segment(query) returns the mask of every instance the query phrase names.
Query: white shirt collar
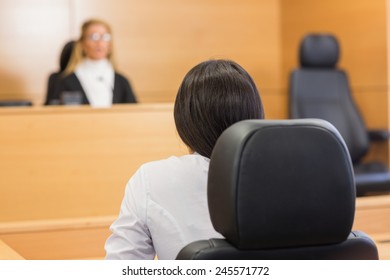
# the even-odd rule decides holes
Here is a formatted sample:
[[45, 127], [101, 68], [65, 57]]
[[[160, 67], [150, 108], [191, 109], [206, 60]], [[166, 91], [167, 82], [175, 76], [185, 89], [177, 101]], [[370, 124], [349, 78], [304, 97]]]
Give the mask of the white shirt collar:
[[84, 61], [77, 66], [75, 73], [81, 84], [92, 107], [111, 107], [112, 103], [113, 92], [114, 84], [114, 70], [111, 64], [107, 59], [99, 60], [84, 59]]

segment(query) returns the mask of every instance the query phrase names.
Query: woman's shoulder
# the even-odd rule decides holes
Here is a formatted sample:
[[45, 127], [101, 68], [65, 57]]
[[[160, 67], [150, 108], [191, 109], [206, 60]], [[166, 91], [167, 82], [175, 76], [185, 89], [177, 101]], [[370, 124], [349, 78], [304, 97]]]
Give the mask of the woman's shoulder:
[[77, 76], [75, 72], [72, 72], [66, 75], [61, 74], [61, 77], [63, 81], [71, 81], [78, 80]]
[[209, 163], [209, 159], [202, 156], [198, 154], [194, 153], [194, 154], [183, 155], [179, 156], [171, 156], [165, 159], [158, 160], [145, 163], [140, 167], [143, 169], [149, 171], [163, 171], [168, 173], [172, 172], [176, 172], [181, 169], [189, 169], [199, 167], [208, 167]]
[[159, 200], [158, 197], [171, 193], [174, 193], [184, 185], [190, 186], [195, 186], [204, 185], [205, 178], [207, 178], [209, 162], [208, 159], [196, 154], [190, 154], [192, 155], [174, 156], [161, 160], [154, 161], [143, 164], [138, 171], [136, 176], [138, 184], [144, 186], [144, 190], [154, 199]]
[[115, 71], [114, 73], [115, 79], [121, 80], [128, 81], [128, 78], [122, 73]]
[[67, 75], [63, 76], [62, 76], [60, 80], [64, 88], [74, 90], [82, 90], [82, 86], [80, 81], [75, 72], [73, 72]]

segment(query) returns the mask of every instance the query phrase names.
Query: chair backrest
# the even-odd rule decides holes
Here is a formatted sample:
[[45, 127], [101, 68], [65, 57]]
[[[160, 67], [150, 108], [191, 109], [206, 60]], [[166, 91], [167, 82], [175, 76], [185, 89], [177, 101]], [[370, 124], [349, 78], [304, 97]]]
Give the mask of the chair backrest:
[[355, 186], [353, 170], [348, 150], [342, 138], [333, 125], [324, 120], [306, 119], [304, 120], [248, 120], [237, 123], [228, 128], [218, 140], [211, 156], [208, 181], [208, 199], [210, 215], [214, 228], [226, 238], [199, 241], [188, 245], [179, 254], [177, 259], [378, 259], [378, 253], [374, 242], [362, 232], [351, 232], [355, 209]]
[[327, 34], [309, 34], [302, 39], [299, 53], [300, 67], [292, 72], [290, 78], [290, 118], [317, 118], [326, 120], [330, 122], [336, 127], [343, 137], [347, 145], [353, 162], [356, 163], [367, 153], [369, 146], [369, 140], [366, 126], [356, 105], [351, 94], [347, 75], [344, 70], [337, 69], [337, 63], [339, 59], [339, 45], [337, 40], [333, 35]]
[[70, 59], [73, 49], [75, 45], [75, 41], [71, 40], [65, 44], [61, 52], [59, 62], [59, 70], [50, 74], [48, 80], [46, 96], [45, 105], [58, 105], [59, 101], [60, 100], [55, 100], [53, 96], [54, 95], [57, 84], [61, 78], [61, 75], [65, 69]]
[[67, 66], [69, 61], [74, 47], [76, 42], [73, 39], [65, 44], [61, 52], [60, 57], [60, 68], [59, 72], [63, 72]]

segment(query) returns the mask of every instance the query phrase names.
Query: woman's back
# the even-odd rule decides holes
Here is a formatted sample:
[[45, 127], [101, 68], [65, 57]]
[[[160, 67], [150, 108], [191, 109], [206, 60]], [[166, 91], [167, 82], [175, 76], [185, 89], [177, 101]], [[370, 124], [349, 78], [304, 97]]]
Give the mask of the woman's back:
[[[148, 163], [141, 166], [128, 183], [126, 189], [126, 194], [121, 209], [121, 213], [126, 215], [137, 216], [139, 220], [137, 224], [133, 224], [130, 220], [118, 220], [112, 225], [111, 229], [114, 233], [122, 230], [131, 231], [126, 238], [132, 242], [134, 239], [134, 244], [129, 245], [126, 241], [122, 248], [118, 248], [120, 257], [126, 259], [148, 259], [153, 258], [155, 252], [159, 259], [174, 259], [181, 248], [193, 241], [213, 237], [222, 237], [214, 229], [210, 221], [207, 203], [207, 180], [209, 159], [197, 154], [191, 154], [180, 157], [171, 157], [167, 159]], [[106, 250], [112, 253], [111, 245], [119, 240], [111, 236], [106, 245]], [[141, 241], [143, 250], [138, 250]], [[106, 259], [112, 258], [108, 253]], [[151, 247], [149, 239], [154, 243]], [[148, 237], [142, 239], [142, 234]], [[139, 244], [135, 243], [137, 239]]]

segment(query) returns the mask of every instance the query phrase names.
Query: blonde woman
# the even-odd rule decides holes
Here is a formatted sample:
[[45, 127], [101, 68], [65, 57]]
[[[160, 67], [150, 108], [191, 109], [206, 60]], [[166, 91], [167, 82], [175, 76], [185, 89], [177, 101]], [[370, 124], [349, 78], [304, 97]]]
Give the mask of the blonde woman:
[[84, 104], [89, 104], [93, 107], [109, 107], [113, 104], [118, 103], [136, 103], [137, 101], [129, 81], [126, 77], [116, 72], [113, 56], [113, 51], [112, 34], [110, 26], [104, 21], [97, 19], [92, 19], [87, 21], [82, 25], [80, 38], [76, 41], [68, 64], [57, 86], [52, 100], [48, 100], [52, 104], [58, 103], [63, 104], [67, 102], [64, 99], [65, 95], [73, 94], [73, 102], [76, 94], [77, 100], [75, 103]]

